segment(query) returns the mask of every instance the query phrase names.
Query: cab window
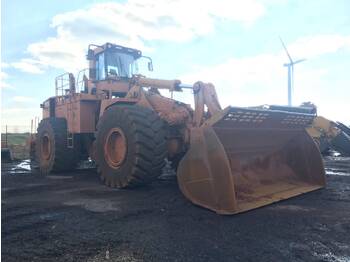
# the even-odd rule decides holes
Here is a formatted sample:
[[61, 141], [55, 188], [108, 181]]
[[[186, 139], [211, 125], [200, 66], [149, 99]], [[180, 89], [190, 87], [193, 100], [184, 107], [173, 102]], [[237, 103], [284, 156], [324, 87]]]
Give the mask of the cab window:
[[96, 62], [96, 79], [99, 80], [104, 80], [106, 76], [105, 71], [105, 62], [104, 53], [102, 53], [98, 55]]

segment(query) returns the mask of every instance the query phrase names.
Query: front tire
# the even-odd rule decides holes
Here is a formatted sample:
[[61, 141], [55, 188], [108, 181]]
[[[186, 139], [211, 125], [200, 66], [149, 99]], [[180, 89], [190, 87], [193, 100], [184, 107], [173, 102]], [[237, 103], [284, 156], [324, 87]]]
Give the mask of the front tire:
[[160, 175], [165, 163], [165, 159], [167, 152], [165, 136], [164, 123], [155, 112], [147, 108], [136, 105], [116, 105], [106, 109], [97, 126], [96, 141], [96, 162], [102, 179], [108, 186], [121, 188], [132, 187], [148, 183], [154, 180]]

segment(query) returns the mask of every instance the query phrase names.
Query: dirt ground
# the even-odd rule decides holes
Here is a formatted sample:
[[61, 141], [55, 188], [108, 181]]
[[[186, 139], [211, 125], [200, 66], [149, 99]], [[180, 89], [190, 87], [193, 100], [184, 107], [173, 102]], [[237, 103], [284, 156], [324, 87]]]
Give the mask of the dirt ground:
[[15, 164], [2, 165], [2, 261], [241, 261], [350, 261], [350, 158], [333, 158], [329, 157], [324, 160], [327, 168], [327, 188], [234, 216], [222, 216], [193, 205], [184, 198], [179, 190], [175, 179], [160, 180], [149, 186], [132, 190], [120, 190], [108, 188], [101, 184], [94, 171], [79, 171], [58, 176], [38, 177], [25, 170], [25, 164], [14, 169]]

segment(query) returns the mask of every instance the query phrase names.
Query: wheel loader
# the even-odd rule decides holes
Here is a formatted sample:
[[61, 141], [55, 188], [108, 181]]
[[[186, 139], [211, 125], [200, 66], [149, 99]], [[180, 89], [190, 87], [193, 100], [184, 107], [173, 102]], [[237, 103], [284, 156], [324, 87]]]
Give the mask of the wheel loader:
[[[89, 68], [78, 73], [76, 80], [72, 73], [66, 73], [56, 78], [56, 94], [42, 103], [43, 118], [38, 127], [36, 137], [32, 143], [35, 150], [33, 161], [38, 167], [40, 173], [45, 175], [74, 169], [79, 160], [90, 158], [94, 160], [101, 178], [107, 186], [121, 188], [130, 188], [152, 182], [160, 175], [167, 159], [172, 163], [177, 172], [178, 185], [185, 197], [195, 204], [207, 208], [220, 214], [233, 214], [249, 210], [324, 187], [325, 183], [325, 173], [320, 153], [316, 145], [305, 129], [314, 119], [313, 114], [232, 107], [221, 108], [214, 86], [209, 83], [197, 82], [192, 85], [183, 84], [180, 80], [166, 80], [146, 78], [138, 73], [138, 65], [143, 62], [151, 72], [153, 68], [152, 59], [142, 55], [140, 50], [107, 43], [103, 45], [89, 45], [87, 56]], [[161, 89], [173, 92], [184, 92], [188, 89], [194, 94], [194, 109], [189, 105], [161, 95]]]

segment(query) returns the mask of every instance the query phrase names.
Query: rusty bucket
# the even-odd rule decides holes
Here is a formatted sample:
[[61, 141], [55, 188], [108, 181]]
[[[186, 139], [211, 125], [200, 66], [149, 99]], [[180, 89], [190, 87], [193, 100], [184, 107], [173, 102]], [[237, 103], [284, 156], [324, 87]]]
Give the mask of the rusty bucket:
[[243, 212], [324, 187], [325, 183], [325, 174], [321, 155], [316, 145], [305, 129], [312, 121], [315, 116], [306, 114], [232, 107], [228, 107], [219, 114], [209, 119], [200, 127], [191, 129], [191, 143], [188, 151], [180, 163], [177, 176], [180, 188], [184, 195], [193, 203], [209, 209], [221, 214], [233, 214]]

